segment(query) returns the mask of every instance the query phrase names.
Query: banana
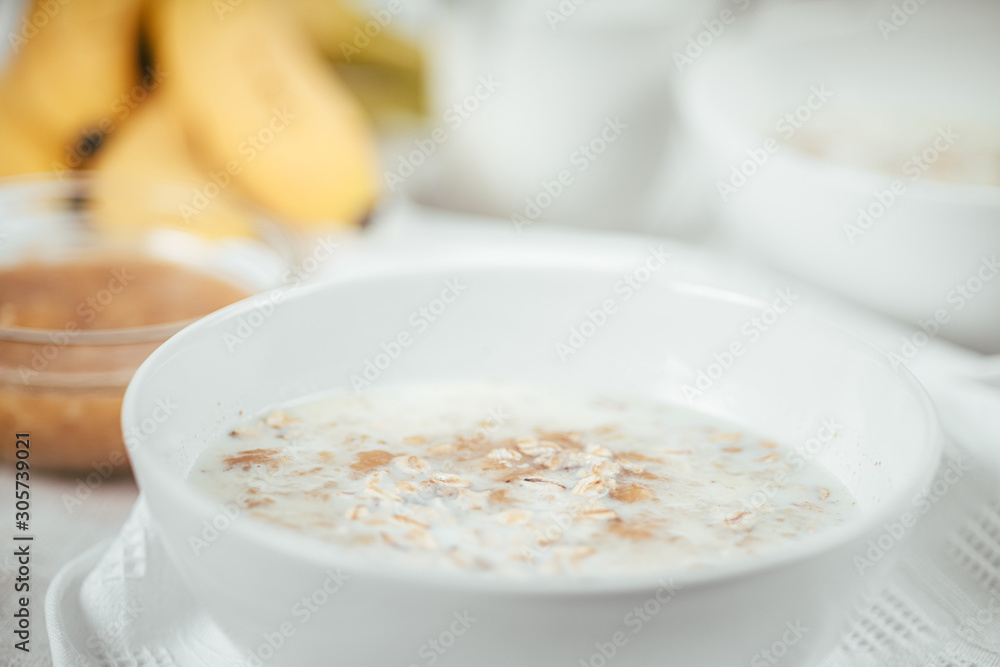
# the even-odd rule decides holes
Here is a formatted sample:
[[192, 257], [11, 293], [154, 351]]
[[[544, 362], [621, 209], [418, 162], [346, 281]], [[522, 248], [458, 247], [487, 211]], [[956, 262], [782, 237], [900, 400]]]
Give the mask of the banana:
[[377, 195], [376, 148], [372, 130], [359, 104], [334, 74], [301, 39], [289, 17], [265, 0], [247, 0], [229, 5], [198, 0], [164, 0], [150, 9], [149, 32], [155, 56], [170, 76], [163, 90], [180, 114], [195, 151], [214, 172], [222, 169], [245, 194], [291, 221], [350, 224], [359, 221], [368, 213]]
[[425, 97], [425, 89], [421, 73], [414, 74], [403, 70], [384, 66], [336, 62], [331, 65], [363, 107], [377, 122], [384, 119], [391, 124], [401, 114], [412, 116], [419, 118], [427, 115], [427, 105]]
[[222, 189], [189, 149], [187, 136], [176, 114], [162, 94], [157, 93], [139, 107], [107, 141], [92, 164], [96, 192], [94, 213], [98, 223], [110, 230], [119, 224], [123, 230], [148, 223], [164, 224], [212, 237], [250, 234], [250, 221], [245, 210], [235, 205], [222, 194]]
[[0, 177], [26, 173], [41, 172], [53, 169], [62, 158], [62, 149], [34, 136], [31, 127], [26, 127], [17, 119], [12, 117], [6, 107], [0, 107], [0, 169]]
[[375, 64], [417, 73], [422, 63], [422, 54], [416, 46], [393, 31], [391, 25], [395, 15], [387, 7], [365, 16], [350, 6], [349, 0], [290, 0], [288, 6], [315, 43], [330, 59], [350, 63]]
[[[21, 23], [6, 37], [16, 51], [0, 76], [0, 98], [4, 104], [0, 116], [0, 135], [4, 148], [0, 164], [0, 173], [9, 174], [77, 166], [84, 159], [77, 147], [82, 131], [98, 127], [112, 116], [116, 104], [126, 97], [137, 81], [137, 53], [140, 0], [37, 0], [30, 5]], [[21, 137], [12, 151], [7, 140], [14, 135]]]
[[375, 116], [392, 115], [400, 112], [418, 115], [426, 114], [423, 54], [416, 44], [393, 29], [393, 22], [402, 7], [398, 0], [387, 3], [385, 7], [363, 14], [357, 11], [350, 0], [288, 0], [287, 7], [314, 43], [333, 63], [336, 71], [369, 113]]

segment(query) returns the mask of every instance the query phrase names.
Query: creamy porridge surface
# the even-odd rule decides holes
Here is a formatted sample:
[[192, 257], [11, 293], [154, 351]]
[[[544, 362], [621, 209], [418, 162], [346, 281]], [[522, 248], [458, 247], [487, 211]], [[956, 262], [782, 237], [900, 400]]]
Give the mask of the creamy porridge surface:
[[333, 395], [271, 411], [224, 434], [206, 448], [191, 471], [190, 483], [213, 497], [237, 503], [252, 517], [362, 552], [371, 559], [435, 568], [487, 571], [506, 576], [638, 574], [699, 567], [768, 551], [786, 542], [840, 523], [857, 511], [852, 495], [833, 475], [783, 445], [755, 435], [717, 417], [652, 400], [493, 384], [408, 385], [357, 395]]

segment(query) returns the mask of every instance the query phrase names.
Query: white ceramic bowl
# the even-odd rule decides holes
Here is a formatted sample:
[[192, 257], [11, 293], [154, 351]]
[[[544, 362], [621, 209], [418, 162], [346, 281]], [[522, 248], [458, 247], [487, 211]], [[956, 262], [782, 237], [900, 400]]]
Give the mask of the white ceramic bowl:
[[[499, 260], [475, 266], [458, 263], [420, 270], [368, 272], [282, 294], [277, 303], [260, 296], [206, 317], [166, 342], [139, 370], [125, 397], [123, 417], [133, 468], [174, 565], [219, 624], [247, 649], [248, 665], [263, 657], [268, 665], [441, 665], [485, 667], [575, 665], [745, 665], [776, 645], [787, 664], [810, 665], [839, 637], [853, 604], [898, 552], [899, 532], [887, 533], [906, 512], [916, 512], [913, 499], [930, 482], [940, 456], [934, 411], [917, 381], [868, 344], [805, 315], [785, 313], [751, 344], [741, 331], [770, 304], [658, 272], [628, 301], [613, 287], [638, 264], [564, 255], [547, 261]], [[230, 517], [219, 504], [186, 488], [184, 477], [210, 437], [275, 404], [350, 385], [349, 379], [403, 330], [415, 339], [375, 380], [375, 386], [441, 380], [492, 380], [587, 388], [685, 402], [684, 389], [737, 339], [747, 343], [747, 351], [696, 402], [704, 409], [729, 416], [796, 447], [816, 437], [824, 418], [838, 422], [837, 435], [816, 456], [854, 492], [862, 512], [848, 523], [758, 557], [699, 572], [674, 571], [665, 563], [661, 576], [614, 576], [585, 580], [500, 580], [476, 573], [437, 574], [379, 569], [348, 551], [240, 516]], [[621, 308], [565, 363], [554, 349], [599, 304], [612, 297]], [[453, 278], [466, 289], [422, 334], [411, 325], [409, 314], [430, 303]], [[302, 598], [312, 598], [315, 609], [305, 613]], [[857, 557], [874, 561], [859, 573]]]
[[[907, 323], [984, 353], [1000, 353], [1000, 276], [987, 262], [1000, 254], [1000, 186], [934, 180], [910, 156], [925, 155], [929, 165], [980, 150], [981, 139], [964, 128], [999, 134], [1000, 87], [984, 83], [1000, 77], [995, 39], [990, 29], [1000, 12], [984, 2], [978, 6], [993, 18], [947, 5], [921, 5], [920, 15], [884, 40], [876, 25], [893, 11], [887, 6], [882, 17], [875, 6], [817, 2], [766, 6], [757, 26], [732, 41], [713, 45], [679, 81], [678, 98], [686, 125], [692, 130], [702, 153], [712, 161], [706, 197], [716, 205], [718, 243]], [[838, 114], [845, 120], [834, 139], [844, 151], [870, 139], [860, 152], [842, 163], [796, 150], [795, 141], [821, 125], [835, 125]], [[961, 135], [949, 143], [935, 132], [950, 127]], [[936, 313], [948, 322], [937, 332]]]

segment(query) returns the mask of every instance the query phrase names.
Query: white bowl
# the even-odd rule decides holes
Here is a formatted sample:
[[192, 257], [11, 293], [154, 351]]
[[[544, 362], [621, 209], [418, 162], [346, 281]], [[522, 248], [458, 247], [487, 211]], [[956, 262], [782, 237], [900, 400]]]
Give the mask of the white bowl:
[[[124, 399], [123, 420], [133, 468], [173, 563], [210, 614], [252, 655], [278, 665], [475, 665], [479, 667], [577, 665], [744, 665], [776, 645], [789, 664], [810, 665], [839, 637], [852, 606], [899, 551], [901, 516], [918, 512], [913, 500], [930, 481], [938, 463], [940, 443], [932, 407], [918, 383], [869, 344], [802, 314], [786, 313], [753, 343], [740, 331], [770, 304], [658, 272], [628, 301], [613, 286], [639, 264], [563, 253], [551, 261], [503, 260], [347, 276], [271, 298], [256, 297], [205, 318], [169, 340], [140, 368]], [[816, 457], [852, 490], [862, 511], [848, 523], [759, 556], [699, 572], [674, 571], [666, 564], [660, 576], [612, 576], [589, 579], [502, 580], [475, 573], [436, 574], [376, 568], [349, 551], [240, 516], [231, 517], [215, 502], [186, 487], [185, 474], [211, 437], [269, 406], [350, 384], [349, 378], [402, 331], [413, 333], [414, 343], [379, 374], [374, 386], [442, 380], [493, 380], [628, 393], [684, 403], [685, 389], [736, 339], [747, 343], [746, 352], [695, 403], [795, 446], [815, 438], [824, 418], [843, 425]], [[617, 299], [620, 309], [565, 363], [554, 348], [607, 298]], [[422, 334], [409, 324], [409, 314], [428, 304], [451, 278], [468, 287]], [[305, 615], [299, 602], [314, 595], [322, 603]], [[456, 617], [476, 618], [468, 630]]]
[[[1000, 276], [992, 265], [1000, 251], [1000, 186], [935, 180], [908, 158], [919, 153], [936, 162], [979, 151], [982, 141], [964, 128], [999, 135], [1000, 88], [983, 83], [1000, 75], [994, 34], [989, 31], [999, 12], [980, 3], [994, 18], [941, 6], [921, 5], [919, 15], [885, 40], [876, 27], [881, 16], [874, 6], [821, 2], [767, 7], [755, 28], [731, 42], [715, 44], [679, 81], [678, 98], [686, 125], [691, 129], [701, 150], [713, 163], [706, 197], [715, 203], [718, 223], [715, 240], [721, 245], [836, 292], [934, 336], [939, 335], [981, 352], [1000, 353]], [[834, 149], [850, 154], [850, 146], [867, 145], [839, 162], [797, 150], [795, 142], [805, 133], [836, 124]], [[949, 126], [961, 137], [935, 144], [937, 127], [947, 134]], [[882, 140], [885, 152], [874, 146]]]

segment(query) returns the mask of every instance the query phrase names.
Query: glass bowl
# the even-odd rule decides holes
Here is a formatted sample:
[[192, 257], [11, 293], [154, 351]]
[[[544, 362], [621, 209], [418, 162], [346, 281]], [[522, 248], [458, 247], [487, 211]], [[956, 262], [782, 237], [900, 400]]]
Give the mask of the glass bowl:
[[[192, 206], [190, 188], [78, 172], [68, 176], [7, 179], [0, 181], [0, 280], [11, 281], [0, 292], [0, 428], [5, 433], [29, 433], [32, 467], [108, 475], [129, 469], [123, 441], [143, 434], [121, 434], [120, 412], [123, 393], [134, 372], [153, 350], [196, 318], [227, 303], [288, 283], [300, 252], [292, 232], [265, 212], [220, 190], [208, 191], [203, 206]], [[140, 292], [130, 293], [126, 302], [140, 325], [94, 328], [103, 309], [129, 290], [129, 268], [110, 272], [100, 290], [66, 274], [67, 263], [120, 260], [124, 258], [179, 269], [176, 273], [148, 274]], [[3, 293], [17, 297], [20, 309], [34, 311], [34, 322], [45, 321], [45, 328], [11, 324], [14, 300], [3, 301]], [[44, 312], [54, 297], [76, 307], [71, 310]], [[35, 281], [21, 280], [9, 270], [33, 266]], [[214, 305], [204, 286], [219, 286], [219, 281], [231, 289], [219, 291]], [[164, 419], [173, 407], [166, 401], [150, 419]], [[0, 458], [12, 459], [14, 450], [0, 447]], [[37, 280], [51, 269], [56, 272]]]

